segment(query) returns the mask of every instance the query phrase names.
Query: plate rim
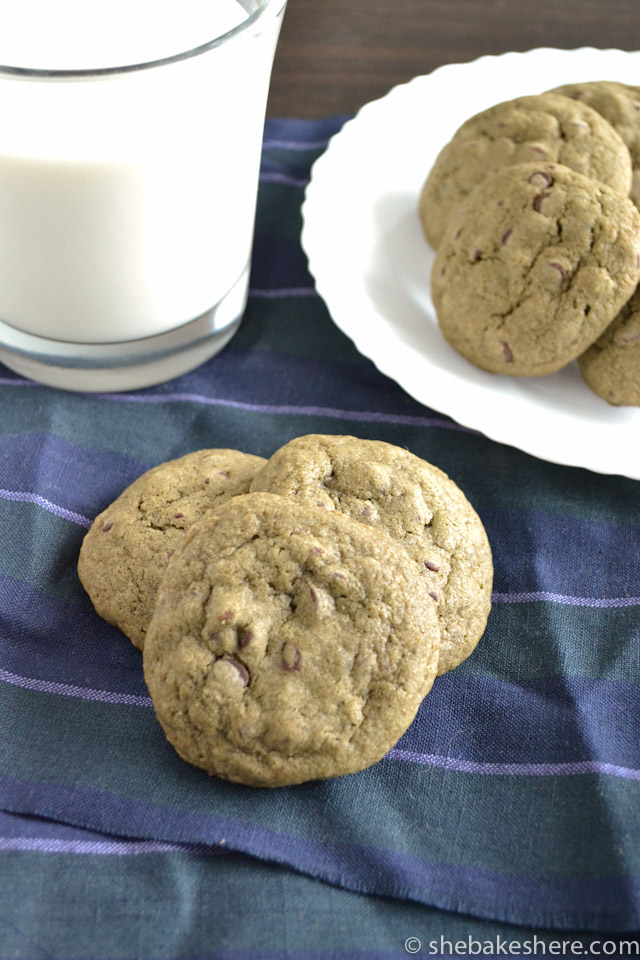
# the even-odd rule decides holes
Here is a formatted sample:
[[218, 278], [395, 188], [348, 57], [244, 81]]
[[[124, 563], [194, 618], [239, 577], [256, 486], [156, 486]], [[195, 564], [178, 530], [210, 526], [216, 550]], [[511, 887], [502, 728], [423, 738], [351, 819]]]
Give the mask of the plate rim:
[[[527, 442], [523, 445], [512, 437], [506, 439], [497, 424], [482, 422], [482, 426], [466, 416], [464, 410], [454, 404], [454, 411], [417, 395], [414, 389], [398, 377], [393, 363], [387, 364], [385, 356], [372, 355], [363, 342], [364, 331], [346, 325], [335, 315], [331, 280], [317, 272], [318, 261], [315, 255], [313, 233], [313, 208], [319, 179], [321, 190], [325, 164], [330, 168], [342, 151], [348, 148], [353, 130], [357, 133], [369, 112], [374, 112], [389, 101], [404, 95], [407, 88], [437, 81], [443, 73], [477, 69], [489, 64], [491, 69], [509, 57], [520, 60], [552, 56], [564, 60], [588, 58], [631, 60], [640, 58], [640, 50], [626, 51], [615, 48], [597, 48], [585, 46], [567, 50], [546, 46], [523, 51], [506, 51], [495, 54], [485, 54], [464, 62], [442, 64], [429, 73], [417, 75], [390, 88], [385, 94], [362, 105], [328, 141], [323, 153], [312, 164], [309, 181], [305, 189], [301, 209], [302, 222], [301, 243], [317, 293], [323, 300], [333, 322], [353, 343], [360, 354], [370, 360], [379, 371], [399, 385], [401, 389], [422, 406], [436, 410], [467, 429], [482, 434], [491, 440], [511, 447], [549, 463], [583, 469], [605, 476], [622, 476], [628, 479], [640, 480], [640, 463], [635, 465], [615, 462], [610, 466], [600, 458], [597, 462], [584, 451], [565, 458], [541, 449], [539, 444]], [[403, 351], [419, 352], [409, 344], [404, 344]], [[611, 410], [634, 410], [628, 407], [615, 408]]]

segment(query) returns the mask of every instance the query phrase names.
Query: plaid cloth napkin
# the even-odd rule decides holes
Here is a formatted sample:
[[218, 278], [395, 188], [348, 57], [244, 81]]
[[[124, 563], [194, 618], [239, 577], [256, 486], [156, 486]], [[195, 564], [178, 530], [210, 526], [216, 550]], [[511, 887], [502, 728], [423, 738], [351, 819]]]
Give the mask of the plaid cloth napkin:
[[[223, 352], [201, 368], [171, 383], [129, 394], [79, 395], [43, 388], [0, 367], [0, 853], [0, 960], [19, 957], [272, 958], [406, 956], [420, 939], [422, 955], [447, 955], [447, 948], [428, 949], [430, 937], [523, 937], [527, 931], [587, 931], [581, 941], [607, 938], [640, 928], [640, 484], [547, 463], [493, 442], [414, 402], [373, 367], [334, 326], [313, 287], [299, 242], [301, 198], [311, 165], [343, 118], [321, 121], [269, 120], [266, 128], [249, 310], [239, 332]], [[384, 760], [358, 775], [271, 791], [250, 789], [216, 780], [182, 762], [163, 738], [143, 683], [140, 653], [96, 615], [75, 574], [79, 545], [93, 517], [145, 468], [200, 447], [234, 447], [266, 457], [292, 437], [311, 432], [348, 433], [401, 445], [444, 469], [463, 489], [485, 523], [496, 561], [494, 604], [486, 633], [474, 655], [454, 672], [438, 679], [411, 728]]]

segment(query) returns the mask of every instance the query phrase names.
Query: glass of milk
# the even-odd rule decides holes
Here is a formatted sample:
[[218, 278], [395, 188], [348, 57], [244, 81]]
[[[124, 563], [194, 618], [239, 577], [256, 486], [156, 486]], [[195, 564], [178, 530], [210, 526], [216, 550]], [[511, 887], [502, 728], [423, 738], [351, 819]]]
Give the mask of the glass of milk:
[[127, 390], [165, 381], [192, 369], [221, 349], [237, 329], [246, 303], [265, 108], [273, 58], [286, 0], [20, 0], [20, 4], [0, 0], [0, 360], [13, 370], [45, 384], [82, 391]]

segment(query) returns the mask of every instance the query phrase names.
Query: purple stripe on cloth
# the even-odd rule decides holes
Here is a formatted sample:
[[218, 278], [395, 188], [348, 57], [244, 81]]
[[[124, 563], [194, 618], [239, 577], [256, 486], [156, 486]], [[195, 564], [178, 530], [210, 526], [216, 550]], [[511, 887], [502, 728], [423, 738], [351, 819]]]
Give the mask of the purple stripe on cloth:
[[116, 836], [125, 822], [128, 834], [139, 838], [217, 847], [224, 843], [226, 849], [282, 864], [347, 889], [405, 899], [409, 890], [411, 898], [442, 909], [452, 909], [452, 904], [473, 903], [475, 916], [508, 921], [515, 911], [532, 918], [532, 903], [536, 916], [564, 916], [566, 925], [585, 926], [585, 919], [597, 917], [607, 928], [632, 929], [640, 917], [640, 879], [633, 876], [582, 877], [554, 876], [521, 876], [465, 865], [427, 860], [405, 852], [382, 848], [370, 849], [359, 845], [315, 840], [280, 832], [256, 822], [246, 823], [212, 814], [180, 810], [90, 788], [32, 781], [0, 774], [0, 797], [5, 810], [48, 816], [48, 810], [56, 809], [57, 819], [81, 826], [91, 821], [93, 830]]
[[317, 293], [314, 287], [293, 287], [289, 288], [261, 289], [251, 288], [248, 295], [253, 298], [264, 299], [273, 299], [301, 297], [316, 297]]
[[297, 178], [285, 173], [275, 172], [262, 172], [259, 178], [261, 182], [279, 183], [289, 186], [301, 188], [306, 187], [309, 182], [309, 178]]
[[[447, 756], [401, 747], [394, 747], [387, 755], [387, 759], [407, 763], [438, 768], [460, 773], [489, 776], [547, 777], [597, 774], [640, 781], [640, 770], [599, 759], [587, 759], [575, 761], [541, 762], [504, 762], [489, 760], [476, 760]], [[149, 697], [99, 690], [16, 675], [5, 670], [0, 670], [0, 681], [26, 689], [96, 702], [150, 708], [153, 704]], [[413, 735], [411, 729], [403, 740]]]
[[176, 393], [174, 394], [106, 394], [92, 395], [118, 402], [125, 402], [158, 404], [168, 402], [193, 402], [260, 413], [282, 415], [316, 416], [361, 422], [385, 423], [410, 426], [437, 427], [474, 434], [479, 432], [444, 419], [390, 414], [373, 411], [346, 410], [332, 407], [258, 404], [219, 398], [214, 398], [192, 393]]
[[72, 593], [63, 600], [59, 595], [49, 596], [32, 584], [0, 573], [0, 666], [5, 672], [7, 681], [14, 677], [59, 684], [60, 688], [49, 692], [69, 693], [89, 688], [136, 697], [147, 697], [140, 664], [141, 654], [115, 627], [98, 617], [77, 580], [77, 594]]
[[[640, 597], [635, 596], [625, 597], [585, 597], [562, 594], [552, 591], [520, 591], [516, 592], [493, 592], [491, 601], [496, 604], [525, 604], [535, 602], [545, 602], [584, 608], [603, 609], [620, 609], [640, 606]], [[90, 528], [92, 520], [82, 514], [63, 507], [36, 493], [4, 489], [0, 488], [0, 500], [29, 503], [41, 507], [51, 514], [75, 523], [86, 529]], [[127, 398], [135, 402], [161, 402], [165, 397], [154, 395], [147, 396], [134, 396]], [[457, 426], [434, 418], [415, 418], [434, 426]], [[113, 395], [112, 399], [120, 399], [122, 395]], [[211, 403], [217, 402], [201, 398]]]
[[98, 702], [144, 707], [152, 706], [151, 698], [127, 694], [81, 687], [73, 685], [20, 676], [0, 668], [0, 680], [15, 686], [44, 693], [48, 693]]
[[585, 761], [570, 763], [501, 763], [469, 761], [464, 759], [430, 755], [398, 748], [393, 748], [387, 755], [387, 759], [432, 766], [463, 773], [503, 776], [564, 776], [594, 774], [605, 774], [640, 781], [640, 770], [634, 769], [599, 761]]
[[[547, 775], [572, 772], [603, 774], [626, 779], [634, 778], [627, 772], [640, 769], [640, 715], [633, 707], [640, 689], [639, 681], [562, 675], [529, 679], [477, 675], [462, 669], [437, 678], [430, 693], [423, 702], [414, 721], [395, 747], [409, 758], [424, 758], [430, 765], [455, 767], [457, 762], [461, 772], [540, 775], [545, 772], [539, 765], [547, 765]], [[565, 765], [599, 764], [595, 768]]]
[[[146, 394], [142, 393], [118, 394], [89, 394], [91, 398], [108, 400], [125, 403], [155, 404], [170, 403], [197, 403], [268, 414], [281, 415], [317, 416], [357, 422], [385, 423], [405, 426], [428, 427], [438, 427], [471, 434], [480, 435], [478, 431], [463, 426], [457, 423], [440, 418], [387, 414], [375, 411], [362, 411], [320, 406], [308, 406], [261, 404], [210, 397], [200, 394], [183, 392], [175, 393]], [[40, 385], [29, 381], [9, 378], [0, 380], [0, 385], [36, 387]]]
[[539, 591], [538, 592], [492, 593], [492, 602], [499, 603], [526, 603], [538, 601], [545, 601], [573, 606], [597, 608], [620, 608], [636, 606], [640, 605], [640, 597], [623, 597], [603, 598], [568, 596], [551, 592]]
[[0, 385], [5, 386], [18, 386], [37, 387], [42, 386], [34, 381], [33, 381], [17, 377], [10, 378], [0, 378]]
[[86, 528], [90, 528], [92, 523], [90, 519], [80, 514], [62, 507], [37, 494], [28, 492], [18, 491], [14, 491], [0, 488], [0, 499], [17, 502], [24, 502], [38, 505], [52, 514], [64, 519], [69, 520]]
[[19, 837], [0, 837], [0, 852], [11, 851], [27, 851], [48, 854], [65, 853], [99, 855], [132, 855], [174, 852], [202, 855], [225, 855], [226, 851], [202, 844], [182, 844], [149, 840], [142, 841], [97, 839], [76, 840], [66, 840], [54, 838]]
[[[86, 528], [86, 518], [93, 518], [110, 503], [135, 479], [155, 463], [134, 456], [133, 452], [103, 451], [81, 443], [87, 440], [87, 434], [74, 436], [73, 440], [45, 430], [29, 430], [25, 424], [25, 430], [7, 435], [0, 435], [0, 486], [10, 490], [12, 499], [16, 496], [22, 500], [25, 495], [44, 498], [50, 503], [61, 505], [78, 518], [79, 526]], [[68, 530], [69, 537], [79, 545], [77, 531]]]
[[267, 148], [291, 150], [302, 152], [312, 150], [322, 149], [326, 147], [328, 143], [328, 138], [312, 141], [301, 141], [270, 139], [263, 140], [263, 147]]

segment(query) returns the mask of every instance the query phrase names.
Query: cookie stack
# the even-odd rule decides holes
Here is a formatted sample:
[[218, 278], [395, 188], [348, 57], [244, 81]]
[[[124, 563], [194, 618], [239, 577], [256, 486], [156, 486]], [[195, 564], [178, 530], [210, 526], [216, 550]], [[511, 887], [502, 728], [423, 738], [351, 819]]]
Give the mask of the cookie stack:
[[482, 523], [462, 492], [443, 472], [403, 449], [385, 443], [348, 437], [313, 435], [293, 440], [267, 460], [233, 450], [202, 450], [161, 465], [141, 476], [96, 518], [82, 545], [78, 573], [99, 614], [122, 630], [143, 652], [145, 677], [158, 718], [169, 740], [183, 759], [223, 778], [256, 786], [278, 786], [355, 772], [379, 760], [408, 728], [436, 675], [452, 669], [472, 652], [484, 630], [489, 612], [493, 571], [489, 545]]
[[555, 372], [576, 359], [589, 386], [611, 404], [640, 404], [640, 346], [638, 302], [634, 295], [640, 279], [640, 215], [633, 201], [640, 197], [640, 176], [634, 166], [640, 162], [640, 88], [604, 83], [578, 85], [499, 104], [469, 119], [441, 151], [422, 190], [419, 212], [426, 238], [437, 251], [430, 285], [441, 331], [449, 343], [474, 364], [490, 372], [521, 376], [536, 376]]

